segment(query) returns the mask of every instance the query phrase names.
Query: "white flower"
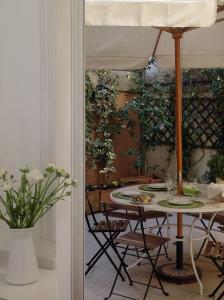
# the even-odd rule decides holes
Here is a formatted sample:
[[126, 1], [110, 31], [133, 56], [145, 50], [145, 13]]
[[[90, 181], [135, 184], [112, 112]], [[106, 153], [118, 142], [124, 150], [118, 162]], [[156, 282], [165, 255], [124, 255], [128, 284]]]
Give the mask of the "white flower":
[[66, 175], [66, 173], [64, 169], [57, 169], [56, 171], [58, 176], [61, 177], [65, 177]]
[[6, 175], [7, 171], [6, 170], [2, 168], [1, 170], [0, 168], [0, 178], [5, 175]]
[[10, 191], [13, 187], [13, 183], [10, 181], [4, 181], [0, 183], [0, 190], [2, 190], [6, 192]]
[[66, 181], [65, 179], [64, 185], [67, 186], [72, 185], [72, 180], [71, 179], [67, 179]]
[[29, 171], [26, 176], [27, 180], [32, 184], [35, 184], [43, 180], [44, 178], [43, 174], [37, 169], [33, 169]]
[[46, 170], [52, 172], [56, 170], [56, 168], [55, 164], [51, 163], [49, 163], [46, 168]]
[[26, 166], [22, 168], [20, 168], [20, 171], [23, 173], [28, 173], [29, 172], [29, 168]]
[[68, 186], [66, 187], [73, 185], [71, 186], [76, 187], [78, 184], [78, 180], [67, 179], [64, 184], [66, 186]]

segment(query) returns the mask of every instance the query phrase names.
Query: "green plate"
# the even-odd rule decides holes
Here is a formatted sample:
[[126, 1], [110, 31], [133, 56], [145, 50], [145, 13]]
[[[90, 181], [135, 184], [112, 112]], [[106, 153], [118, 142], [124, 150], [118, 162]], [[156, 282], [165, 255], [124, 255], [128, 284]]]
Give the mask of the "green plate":
[[199, 201], [192, 201], [192, 203], [191, 204], [183, 205], [171, 204], [167, 202], [169, 201], [165, 200], [162, 200], [157, 203], [160, 206], [168, 208], [174, 208], [185, 209], [189, 209], [203, 207], [204, 205], [205, 204]]
[[156, 191], [154, 192], [159, 191], [167, 191], [167, 189], [165, 188], [157, 188], [151, 187], [147, 184], [142, 184], [144, 185], [141, 185], [137, 188], [140, 190], [145, 192], [152, 191]]

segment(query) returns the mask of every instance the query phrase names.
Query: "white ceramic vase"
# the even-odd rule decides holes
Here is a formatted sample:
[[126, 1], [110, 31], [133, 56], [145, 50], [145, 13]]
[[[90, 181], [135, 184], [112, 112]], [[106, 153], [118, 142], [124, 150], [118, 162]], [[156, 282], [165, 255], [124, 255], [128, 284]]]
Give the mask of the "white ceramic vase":
[[6, 281], [11, 284], [16, 285], [23, 285], [30, 284], [38, 280], [39, 276], [36, 256], [34, 246], [32, 234], [35, 228], [29, 228], [27, 229], [10, 229], [11, 238], [11, 242], [7, 273], [6, 277]]

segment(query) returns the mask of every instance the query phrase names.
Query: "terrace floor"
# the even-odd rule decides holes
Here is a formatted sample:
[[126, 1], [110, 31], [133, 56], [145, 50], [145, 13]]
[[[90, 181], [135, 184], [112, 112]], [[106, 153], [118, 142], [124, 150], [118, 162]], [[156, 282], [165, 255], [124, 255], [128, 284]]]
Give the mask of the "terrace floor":
[[[198, 283], [181, 285], [173, 284], [164, 282], [164, 286], [171, 296], [168, 297], [164, 296], [160, 290], [150, 288], [147, 299], [154, 300], [164, 299], [177, 300], [197, 300], [212, 299], [207, 296], [215, 288], [220, 281], [219, 273], [211, 261], [201, 256], [197, 261], [197, 265], [202, 269], [202, 280], [204, 287], [204, 296], [199, 295]], [[94, 267], [90, 273], [86, 276], [85, 287], [85, 300], [103, 300], [108, 294], [112, 284], [115, 275], [115, 271], [105, 256], [104, 255]], [[139, 299], [142, 299], [145, 289], [145, 287], [135, 284], [134, 287], [130, 287], [127, 281], [123, 282], [119, 281], [119, 285], [117, 285], [117, 291], [128, 296]], [[135, 267], [130, 270], [130, 274], [139, 281], [146, 281], [148, 278], [148, 272], [149, 265], [145, 263]], [[88, 231], [86, 233], [86, 256], [87, 261], [98, 248], [95, 242]], [[168, 247], [169, 254], [171, 258], [175, 258], [175, 247], [172, 240]], [[184, 246], [185, 261], [189, 261], [189, 246], [186, 242]], [[219, 241], [223, 241], [224, 233], [220, 233], [215, 232], [215, 235]], [[186, 224], [190, 224], [193, 218], [189, 216], [184, 216], [184, 221]], [[161, 256], [159, 260], [158, 265], [168, 261], [165, 256]], [[201, 242], [195, 242], [194, 252], [196, 253], [200, 246]], [[126, 261], [130, 263], [134, 262], [135, 258], [129, 256]], [[114, 295], [109, 299], [114, 300], [121, 300], [122, 298]], [[170, 237], [175, 237], [175, 228], [173, 228], [170, 233]], [[153, 221], [148, 221], [148, 225], [152, 226], [155, 225]], [[175, 222], [175, 215], [171, 218], [171, 222]], [[200, 235], [201, 231], [195, 231], [195, 235]], [[190, 232], [187, 228], [185, 231], [185, 236]]]

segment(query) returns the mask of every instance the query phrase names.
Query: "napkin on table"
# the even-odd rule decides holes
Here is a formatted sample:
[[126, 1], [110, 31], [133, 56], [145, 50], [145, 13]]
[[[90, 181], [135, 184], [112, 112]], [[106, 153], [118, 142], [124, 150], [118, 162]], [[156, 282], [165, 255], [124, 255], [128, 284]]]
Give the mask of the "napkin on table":
[[212, 183], [210, 183], [207, 188], [207, 193], [208, 199], [212, 199], [218, 201], [224, 201], [224, 184], [222, 183], [218, 184]]

